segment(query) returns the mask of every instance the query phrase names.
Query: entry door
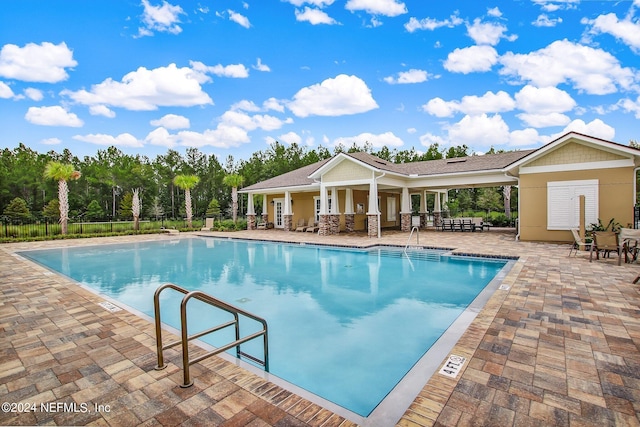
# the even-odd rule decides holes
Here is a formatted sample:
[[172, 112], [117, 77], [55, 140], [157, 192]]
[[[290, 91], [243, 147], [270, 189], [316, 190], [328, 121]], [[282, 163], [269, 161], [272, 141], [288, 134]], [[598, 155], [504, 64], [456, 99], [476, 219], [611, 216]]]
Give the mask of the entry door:
[[283, 210], [284, 202], [281, 198], [280, 200], [274, 200], [274, 216], [275, 218], [274, 223], [274, 227], [277, 228], [284, 228], [283, 217]]

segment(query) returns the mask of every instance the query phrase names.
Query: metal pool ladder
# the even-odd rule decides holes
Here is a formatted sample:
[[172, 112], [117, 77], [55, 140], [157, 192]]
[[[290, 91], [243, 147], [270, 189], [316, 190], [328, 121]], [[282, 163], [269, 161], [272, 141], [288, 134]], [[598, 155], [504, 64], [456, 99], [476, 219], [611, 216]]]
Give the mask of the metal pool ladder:
[[[194, 382], [190, 379], [189, 366], [202, 360], [230, 349], [236, 346], [236, 354], [238, 358], [244, 357], [264, 367], [265, 371], [269, 372], [268, 353], [268, 330], [266, 321], [262, 318], [213, 297], [201, 291], [190, 291], [174, 284], [168, 283], [159, 287], [154, 294], [154, 308], [157, 351], [157, 362], [156, 370], [164, 369], [168, 365], [164, 364], [163, 350], [182, 344], [183, 382], [180, 386], [184, 388], [192, 386]], [[181, 339], [167, 344], [163, 346], [160, 312], [160, 293], [167, 288], [172, 289], [181, 293], [185, 294], [180, 305], [181, 333]], [[208, 329], [189, 336], [187, 326], [187, 304], [191, 297], [232, 314], [234, 319]], [[189, 341], [231, 326], [235, 326], [235, 340], [230, 343], [190, 360], [188, 345]], [[241, 351], [240, 344], [256, 338], [263, 336], [264, 360], [245, 353]], [[262, 330], [240, 338], [240, 315], [249, 318], [262, 324]]]
[[415, 230], [416, 234], [416, 239], [417, 237], [416, 245], [419, 245], [419, 229], [417, 226], [413, 226], [411, 230], [410, 234], [404, 249], [404, 253], [406, 254], [407, 249], [409, 246], [411, 239]]

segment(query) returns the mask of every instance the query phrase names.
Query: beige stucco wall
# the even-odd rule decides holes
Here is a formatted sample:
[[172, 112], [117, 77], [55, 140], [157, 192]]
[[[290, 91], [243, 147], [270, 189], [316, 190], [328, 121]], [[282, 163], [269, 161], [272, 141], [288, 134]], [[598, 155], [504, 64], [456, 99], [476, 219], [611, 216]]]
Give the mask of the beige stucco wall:
[[609, 152], [601, 150], [576, 142], [570, 142], [548, 153], [539, 159], [537, 159], [526, 165], [528, 167], [583, 163], [603, 161], [621, 160], [626, 158], [625, 157]]
[[[304, 219], [306, 223], [310, 217], [315, 216], [315, 212], [314, 197], [319, 197], [319, 192], [307, 192], [303, 193], [291, 193], [293, 218], [293, 223], [295, 226], [300, 218]], [[355, 216], [355, 230], [358, 231], [366, 230], [365, 221], [367, 217], [366, 213], [368, 208], [368, 191], [353, 190], [353, 200]], [[400, 204], [400, 199], [398, 194], [386, 193], [380, 192], [381, 227], [392, 227], [400, 224], [400, 217], [398, 212], [396, 215], [396, 221], [387, 221], [386, 202], [387, 197], [396, 197], [396, 209], [399, 210]], [[341, 231], [345, 231], [345, 220], [344, 216], [345, 206], [345, 190], [338, 190], [338, 200], [340, 212], [340, 227]], [[274, 199], [284, 199], [284, 193], [280, 194], [268, 195], [267, 200], [267, 206], [269, 217], [269, 221], [274, 222], [275, 216], [275, 207], [270, 203]], [[363, 213], [357, 213], [357, 205], [362, 203]]]
[[571, 242], [573, 239], [570, 231], [558, 230], [547, 230], [547, 183], [553, 181], [585, 180], [594, 179], [599, 180], [599, 217], [605, 225], [613, 218], [619, 223], [626, 227], [633, 222], [633, 191], [634, 171], [632, 167], [612, 169], [599, 169], [580, 171], [526, 174], [521, 175], [519, 192], [520, 198], [519, 220], [520, 224], [520, 239], [526, 241], [558, 241]]

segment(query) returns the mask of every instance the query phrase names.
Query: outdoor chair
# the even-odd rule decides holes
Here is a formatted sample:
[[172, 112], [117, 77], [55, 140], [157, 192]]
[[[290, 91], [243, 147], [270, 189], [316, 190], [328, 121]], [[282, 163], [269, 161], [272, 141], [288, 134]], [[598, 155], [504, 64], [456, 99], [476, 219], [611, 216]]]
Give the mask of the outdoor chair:
[[609, 257], [611, 252], [615, 252], [618, 256], [618, 263], [620, 266], [621, 256], [618, 241], [618, 235], [614, 232], [598, 231], [592, 233], [593, 240], [590, 251], [590, 262], [592, 261], [594, 251], [596, 254], [596, 259], [600, 259], [600, 252], [603, 252], [603, 258]]
[[315, 223], [315, 218], [313, 217], [312, 216], [309, 220], [309, 224], [306, 228], [305, 231], [308, 232], [316, 232], [319, 230], [319, 226]]
[[201, 229], [201, 231], [211, 231], [214, 225], [214, 218], [205, 218], [205, 224]]
[[299, 218], [297, 226], [295, 230], [297, 232], [301, 232], [305, 231], [306, 227], [305, 221], [303, 218]]
[[574, 239], [569, 255], [571, 257], [571, 253], [575, 250], [574, 256], [576, 256], [578, 251], [581, 250], [590, 250], [591, 248], [591, 243], [589, 242], [583, 241], [579, 234], [579, 230], [577, 229], [571, 229], [572, 234]]
[[624, 254], [625, 259], [625, 263], [631, 262], [635, 262], [638, 256], [640, 239], [640, 230], [628, 228], [621, 228], [619, 232], [619, 242], [621, 254]]
[[474, 231], [474, 226], [471, 219], [463, 219], [459, 220], [461, 221], [460, 225], [461, 227], [461, 231], [470, 231], [470, 232]]

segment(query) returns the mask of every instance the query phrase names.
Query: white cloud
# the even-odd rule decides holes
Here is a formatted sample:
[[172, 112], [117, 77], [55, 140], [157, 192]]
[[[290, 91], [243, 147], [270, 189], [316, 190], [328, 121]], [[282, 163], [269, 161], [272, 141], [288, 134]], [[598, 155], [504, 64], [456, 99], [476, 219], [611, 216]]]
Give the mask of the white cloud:
[[430, 147], [433, 144], [437, 144], [442, 147], [443, 146], [447, 145], [447, 141], [445, 138], [435, 135], [431, 133], [427, 133], [423, 135], [421, 135], [419, 139], [422, 145], [426, 147]]
[[269, 72], [271, 71], [270, 67], [265, 64], [264, 65], [261, 61], [261, 58], [257, 58], [257, 64], [251, 67], [254, 68], [254, 69], [263, 72]]
[[283, 103], [275, 98], [272, 97], [263, 102], [263, 108], [268, 111], [269, 110], [277, 111], [283, 113], [285, 109]]
[[251, 141], [246, 130], [241, 128], [219, 124], [216, 129], [208, 129], [203, 132], [185, 131], [181, 131], [176, 134], [170, 134], [166, 129], [161, 127], [154, 130], [147, 135], [144, 142], [154, 145], [171, 148], [177, 146], [184, 146], [200, 148], [206, 146], [211, 146], [217, 148], [234, 148]]
[[26, 88], [24, 91], [25, 96], [30, 99], [34, 101], [41, 101], [44, 97], [42, 91], [34, 88]]
[[104, 134], [99, 134], [77, 135], [73, 136], [73, 139], [98, 145], [137, 148], [143, 147], [145, 145], [129, 133], [122, 133], [122, 134], [115, 136]]
[[49, 107], [30, 107], [25, 115], [25, 119], [32, 124], [48, 126], [82, 127], [84, 123], [76, 114], [69, 112], [60, 106], [53, 106]]
[[544, 10], [548, 12], [553, 12], [558, 10], [567, 9], [572, 9], [576, 8], [577, 4], [579, 4], [581, 0], [533, 0], [533, 3], [539, 5]]
[[572, 110], [577, 104], [575, 100], [566, 92], [555, 87], [549, 87], [539, 88], [529, 85], [525, 85], [515, 96], [518, 108], [528, 113], [542, 114], [555, 113], [560, 113]]
[[150, 121], [150, 125], [158, 127], [163, 127], [167, 129], [186, 129], [190, 128], [190, 120], [186, 117], [179, 115], [171, 114], [167, 114], [159, 119]]
[[208, 66], [201, 62], [197, 61], [190, 61], [190, 65], [195, 72], [205, 74], [213, 74], [220, 77], [241, 78], [247, 78], [249, 74], [248, 69], [242, 64], [233, 64], [224, 66], [220, 64], [212, 66]]
[[117, 115], [116, 114], [115, 112], [104, 105], [90, 105], [89, 110], [90, 114], [95, 116], [99, 115], [104, 116], [109, 118], [113, 118]]
[[554, 27], [559, 24], [562, 23], [562, 18], [558, 17], [559, 18], [549, 18], [546, 14], [542, 14], [538, 16], [536, 20], [532, 22], [532, 25], [538, 27]]
[[465, 96], [459, 101], [445, 101], [440, 98], [434, 98], [422, 106], [423, 111], [438, 117], [450, 117], [457, 113], [461, 113], [469, 115], [476, 115], [484, 113], [493, 113], [510, 111], [515, 108], [516, 102], [512, 99], [510, 95], [503, 91], [495, 93], [488, 91], [480, 97], [474, 95], [470, 96]]
[[406, 133], [413, 134], [417, 132], [417, 129], [412, 127], [413, 128], [408, 128], [406, 131], [408, 132]]
[[321, 83], [306, 87], [298, 91], [287, 105], [290, 110], [298, 117], [306, 117], [311, 115], [328, 116], [338, 116], [362, 113], [378, 108], [378, 106], [365, 82], [356, 76], [342, 74], [325, 80]]
[[386, 77], [382, 80], [390, 84], [404, 84], [419, 83], [427, 81], [428, 77], [428, 73], [425, 70], [411, 69], [405, 72], [399, 72], [397, 77], [391, 76]]
[[606, 94], [616, 92], [618, 88], [629, 89], [634, 83], [634, 72], [629, 68], [622, 68], [617, 58], [602, 49], [596, 49], [571, 42], [565, 39], [554, 42], [542, 49], [526, 54], [515, 54], [509, 51], [498, 60], [503, 66], [499, 74], [516, 77], [520, 82], [530, 82], [539, 87], [556, 86], [563, 83], [571, 83], [576, 89], [591, 94]]
[[229, 19], [234, 22], [235, 22], [245, 28], [249, 28], [252, 26], [251, 25], [248, 18], [230, 9], [227, 11], [229, 15]]
[[548, 142], [542, 138], [535, 129], [529, 128], [524, 129], [512, 131], [509, 136], [509, 147], [528, 147], [532, 148], [538, 146], [543, 142]]
[[283, 142], [289, 145], [294, 144], [294, 143], [300, 145], [302, 141], [302, 138], [297, 133], [293, 132], [288, 132], [288, 133], [281, 135], [278, 137], [278, 141]]
[[443, 27], [453, 28], [454, 27], [460, 25], [465, 22], [456, 14], [453, 14], [447, 19], [439, 21], [435, 19], [431, 18], [418, 19], [412, 16], [410, 19], [404, 26], [407, 31], [411, 33], [420, 30], [430, 30], [432, 31], [438, 28]]
[[279, 129], [288, 121], [284, 121], [276, 117], [268, 115], [263, 115], [257, 114], [253, 116], [241, 111], [236, 111], [228, 110], [220, 118], [221, 124], [231, 127], [238, 127], [250, 131], [260, 128], [267, 131], [271, 131]]
[[45, 42], [39, 45], [32, 43], [27, 44], [22, 48], [12, 44], [5, 44], [0, 51], [0, 77], [24, 81], [34, 82], [55, 83], [67, 80], [69, 76], [66, 69], [74, 67], [78, 64], [73, 58], [73, 53], [64, 42], [57, 45], [47, 42]]
[[68, 96], [76, 102], [86, 105], [105, 105], [124, 108], [130, 110], [144, 111], [154, 110], [162, 106], [179, 106], [186, 107], [199, 105], [214, 104], [207, 93], [203, 91], [198, 80], [198, 73], [187, 67], [177, 68], [175, 64], [171, 64], [167, 67], [162, 67], [150, 70], [143, 67], [124, 76], [121, 82], [114, 81], [110, 78], [99, 84], [92, 86], [90, 91], [82, 90], [74, 92], [68, 90], [62, 91], [61, 95]]
[[482, 72], [489, 71], [493, 65], [497, 63], [498, 59], [498, 53], [493, 47], [486, 45], [481, 46], [472, 46], [465, 48], [457, 48], [449, 54], [444, 64], [444, 68], [452, 72], [456, 72], [466, 74], [473, 72]]
[[507, 29], [504, 25], [495, 23], [484, 23], [477, 17], [472, 24], [467, 24], [467, 30], [468, 34], [474, 41], [477, 45], [496, 45], [504, 35]]
[[375, 148], [390, 147], [400, 147], [404, 145], [403, 140], [392, 133], [394, 132], [386, 132], [381, 134], [364, 133], [351, 137], [341, 137], [334, 140], [333, 145], [336, 146], [340, 145], [347, 146], [351, 146], [355, 141], [356, 145], [363, 146], [366, 142]]
[[636, 118], [640, 119], [640, 96], [636, 99], [635, 103], [633, 100], [627, 98], [620, 101], [618, 104], [620, 106], [627, 112], [634, 113]]
[[487, 15], [490, 16], [498, 18], [502, 16], [502, 12], [500, 11], [498, 7], [494, 7], [487, 10]]
[[145, 36], [152, 35], [153, 31], [166, 32], [173, 34], [178, 34], [182, 32], [182, 28], [178, 24], [180, 21], [179, 16], [185, 13], [181, 7], [169, 4], [169, 3], [163, 0], [162, 6], [154, 6], [150, 4], [148, 0], [142, 0], [142, 4], [144, 8], [142, 19], [145, 27], [139, 28], [138, 36]]
[[407, 13], [407, 10], [405, 4], [396, 0], [348, 0], [345, 6], [346, 9], [352, 11], [352, 12], [361, 10], [374, 15], [382, 15], [392, 17]]
[[575, 131], [576, 132], [611, 141], [615, 138], [615, 129], [599, 119], [595, 119], [587, 124], [582, 119], [575, 119], [560, 132], [552, 136], [553, 140], [571, 131]]
[[58, 138], [53, 137], [51, 138], [47, 138], [40, 141], [42, 144], [47, 145], [57, 145], [61, 143], [62, 141]]
[[556, 126], [562, 126], [566, 125], [570, 122], [570, 118], [564, 114], [558, 113], [546, 113], [542, 114], [528, 113], [521, 113], [516, 116], [521, 120], [528, 126], [535, 128], [540, 128]]
[[289, 3], [297, 7], [299, 7], [303, 5], [304, 4], [309, 4], [322, 8], [329, 5], [333, 4], [335, 0], [285, 0]]
[[448, 132], [449, 139], [457, 145], [465, 144], [477, 148], [486, 148], [497, 145], [507, 144], [510, 138], [508, 126], [499, 114], [489, 116], [485, 114], [479, 115], [467, 115], [458, 122], [449, 127]]
[[591, 25], [590, 33], [595, 34], [603, 33], [612, 35], [613, 36], [627, 45], [636, 52], [640, 52], [640, 21], [636, 20], [635, 23], [630, 16], [621, 20], [613, 13], [598, 16], [595, 20], [588, 20], [584, 19], [581, 23]]
[[15, 96], [10, 86], [5, 83], [1, 81], [0, 82], [0, 98], [8, 99], [11, 98]]
[[319, 9], [305, 7], [304, 10], [296, 10], [295, 12], [296, 20], [300, 22], [308, 22], [313, 25], [324, 24], [329, 25], [333, 25], [337, 24], [337, 21], [331, 17], [325, 12]]

